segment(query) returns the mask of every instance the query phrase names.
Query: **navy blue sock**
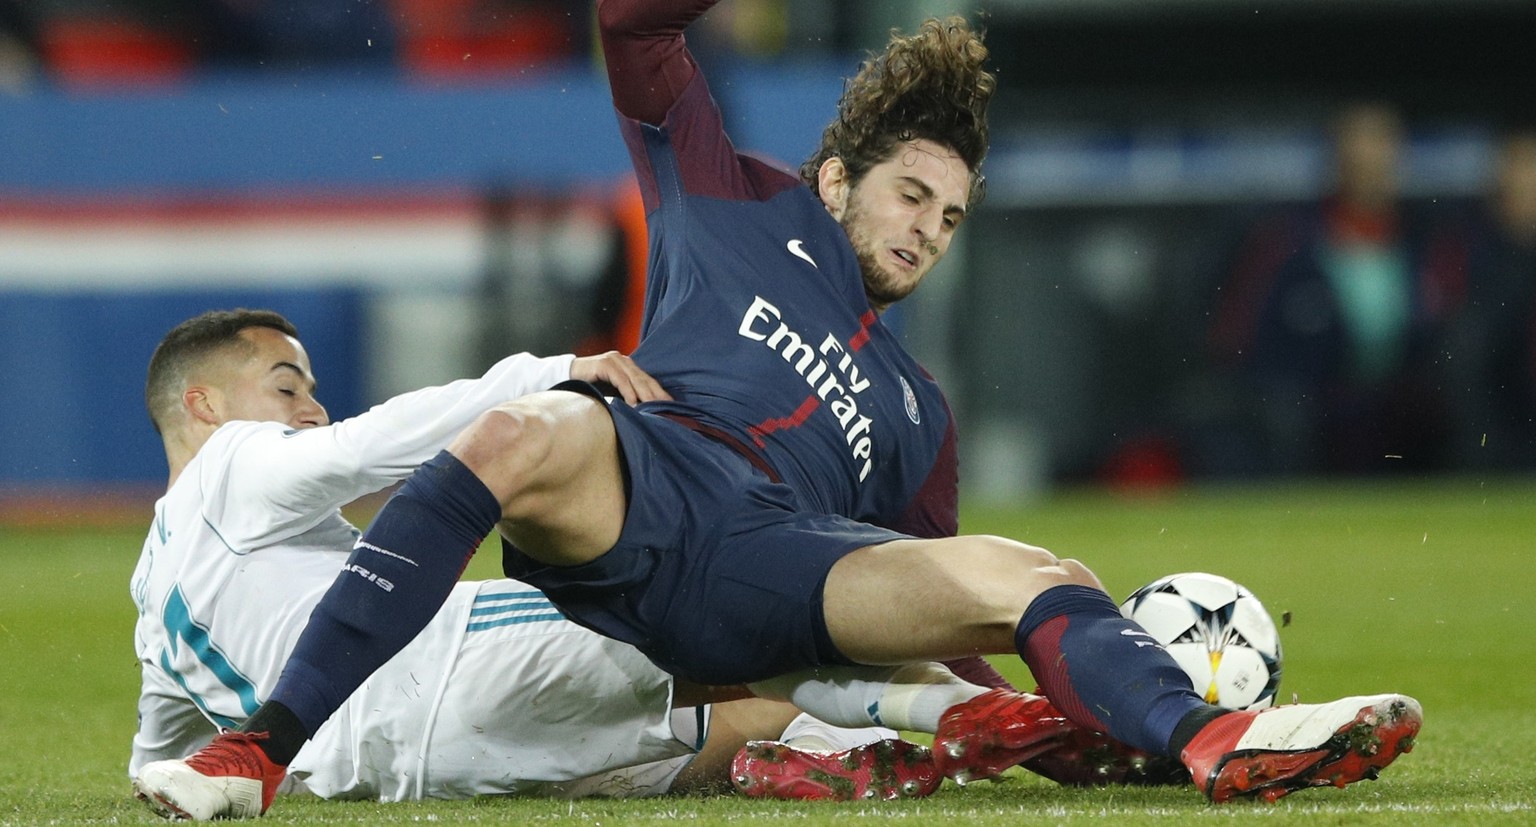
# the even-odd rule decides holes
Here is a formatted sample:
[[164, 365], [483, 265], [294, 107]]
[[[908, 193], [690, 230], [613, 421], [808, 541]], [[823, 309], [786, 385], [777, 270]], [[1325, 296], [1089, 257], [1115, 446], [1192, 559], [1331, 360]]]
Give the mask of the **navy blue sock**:
[[1139, 625], [1122, 617], [1115, 603], [1104, 592], [1087, 586], [1065, 585], [1048, 589], [1029, 604], [1015, 634], [1016, 647], [1048, 697], [1072, 722], [1105, 732], [1117, 740], [1154, 754], [1169, 755], [1174, 728], [1190, 713], [1210, 708], [1194, 690], [1185, 672]]
[[471, 556], [501, 517], [499, 500], [459, 460], [444, 450], [414, 473], [391, 498], [359, 541], [340, 575], [314, 610], [269, 700], [288, 707], [311, 736], [363, 681], [413, 639], [440, 609]]

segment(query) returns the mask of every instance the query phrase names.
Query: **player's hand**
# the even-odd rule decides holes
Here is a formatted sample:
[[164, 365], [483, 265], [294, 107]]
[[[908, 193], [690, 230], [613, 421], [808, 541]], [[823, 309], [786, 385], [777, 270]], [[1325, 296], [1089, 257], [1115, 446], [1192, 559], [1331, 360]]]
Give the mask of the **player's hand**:
[[572, 379], [610, 386], [631, 405], [641, 402], [668, 400], [672, 398], [655, 379], [645, 372], [629, 357], [616, 351], [610, 351], [600, 355], [575, 358], [569, 374]]

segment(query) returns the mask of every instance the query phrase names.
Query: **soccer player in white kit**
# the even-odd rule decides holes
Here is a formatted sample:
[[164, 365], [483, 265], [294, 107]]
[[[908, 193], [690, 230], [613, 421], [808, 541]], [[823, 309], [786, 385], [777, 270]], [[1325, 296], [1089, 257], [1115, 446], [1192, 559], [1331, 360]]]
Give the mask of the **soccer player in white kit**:
[[[481, 377], [403, 394], [345, 421], [332, 423], [314, 397], [315, 379], [295, 329], [280, 315], [265, 311], [215, 311], [185, 322], [167, 336], [151, 363], [146, 400], [166, 448], [171, 481], [156, 510], [130, 589], [139, 614], [134, 638], [143, 680], [129, 774], [151, 761], [185, 756], [250, 715], [271, 689], [314, 607], [345, 563], [359, 534], [338, 507], [406, 477], [481, 412], [501, 402], [574, 378], [607, 382], [629, 400], [665, 398], [661, 388], [624, 356], [508, 356]], [[443, 609], [416, 639], [357, 691], [296, 758], [290, 776], [319, 796], [392, 800], [504, 793], [645, 795], [665, 792], [704, 744], [708, 709], [679, 695], [690, 692], [634, 649], [570, 623], [534, 588], [506, 579], [456, 584]], [[775, 738], [794, 711], [750, 700], [762, 730], [729, 726], [728, 730]], [[722, 745], [724, 764], [742, 744]]]

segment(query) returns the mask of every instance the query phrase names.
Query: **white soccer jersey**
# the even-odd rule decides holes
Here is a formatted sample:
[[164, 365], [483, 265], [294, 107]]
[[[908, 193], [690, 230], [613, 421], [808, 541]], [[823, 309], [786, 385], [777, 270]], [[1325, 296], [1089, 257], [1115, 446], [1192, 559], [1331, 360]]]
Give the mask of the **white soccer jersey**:
[[[568, 379], [572, 357], [504, 359], [482, 377], [404, 394], [350, 419], [321, 428], [293, 430], [280, 423], [229, 422], [215, 432], [160, 500], [130, 587], [139, 615], [134, 636], [143, 682], [129, 774], [149, 761], [183, 757], [211, 738], [217, 727], [238, 725], [272, 690], [313, 609], [348, 557], [359, 532], [340, 515], [339, 506], [398, 481], [435, 454], [480, 413], [497, 404]], [[645, 793], [664, 786], [704, 735], [689, 713], [670, 711], [671, 679], [631, 648], [600, 637], [565, 620], [539, 592], [514, 580], [461, 583], [427, 629], [363, 685], [306, 746], [289, 769], [313, 791], [324, 796], [399, 799], [518, 792], [560, 792], [567, 783], [597, 775], [600, 789], [609, 769], [661, 761], [662, 770], [607, 784], [612, 793], [638, 782]]]

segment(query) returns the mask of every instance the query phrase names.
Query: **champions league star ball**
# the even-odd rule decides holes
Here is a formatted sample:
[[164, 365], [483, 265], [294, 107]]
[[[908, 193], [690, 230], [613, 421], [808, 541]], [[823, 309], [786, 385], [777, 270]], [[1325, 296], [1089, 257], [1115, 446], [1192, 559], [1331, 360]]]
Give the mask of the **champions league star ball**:
[[1273, 705], [1281, 674], [1281, 649], [1277, 628], [1260, 601], [1244, 587], [1224, 577], [1206, 573], [1183, 573], [1166, 576], [1135, 591], [1121, 606], [1122, 614], [1143, 626], [1191, 677], [1195, 688], [1210, 703], [1229, 709], [1260, 709]]

